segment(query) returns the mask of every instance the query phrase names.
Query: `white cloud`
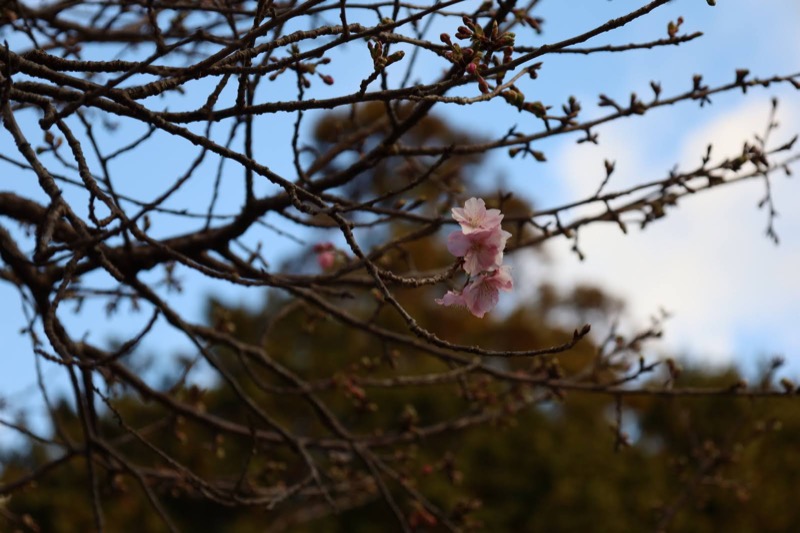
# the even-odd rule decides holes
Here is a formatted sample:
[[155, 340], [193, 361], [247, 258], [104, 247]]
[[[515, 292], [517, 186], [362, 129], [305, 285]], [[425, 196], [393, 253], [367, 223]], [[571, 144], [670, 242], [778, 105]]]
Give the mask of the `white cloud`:
[[[564, 287], [578, 281], [596, 282], [627, 301], [631, 323], [642, 324], [661, 307], [676, 314], [666, 325], [665, 350], [695, 353], [703, 362], [723, 363], [738, 355], [757, 355], [763, 350], [782, 352], [797, 371], [800, 361], [792, 351], [800, 348], [794, 321], [800, 314], [800, 213], [795, 209], [800, 191], [799, 181], [775, 176], [773, 189], [780, 216], [776, 224], [783, 244], [776, 248], [764, 235], [767, 214], [755, 206], [764, 193], [764, 180], [755, 180], [687, 198], [665, 218], [640, 231], [632, 227], [626, 237], [614, 224], [596, 225], [581, 232], [580, 243], [587, 260], [579, 262], [564, 239], [550, 245], [549, 250], [556, 260], [544, 267], [539, 265], [527, 273], [540, 277], [543, 268]], [[659, 178], [667, 170], [650, 168], [647, 163], [658, 135], [625, 134], [624, 126], [602, 131], [600, 147], [566, 147], [554, 161], [573, 198], [593, 193], [602, 175], [603, 158], [616, 158], [619, 163], [609, 188], [617, 189], [633, 182]], [[708, 142], [714, 142], [717, 157], [740, 151], [742, 142], [763, 130], [769, 110], [769, 100], [761, 98], [719, 114], [688, 132], [676, 157], [684, 169], [697, 164]], [[774, 140], [784, 140], [800, 126], [800, 110], [784, 105], [780, 117], [789, 127], [780, 129]]]

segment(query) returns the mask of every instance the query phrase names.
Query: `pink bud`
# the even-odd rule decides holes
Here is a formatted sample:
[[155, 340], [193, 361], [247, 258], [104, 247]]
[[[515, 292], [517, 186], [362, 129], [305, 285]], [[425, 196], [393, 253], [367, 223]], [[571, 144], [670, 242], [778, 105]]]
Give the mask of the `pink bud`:
[[325, 251], [317, 254], [317, 261], [319, 265], [323, 270], [327, 270], [333, 267], [335, 260], [335, 253], [332, 251]]
[[323, 243], [318, 243], [314, 245], [312, 249], [315, 253], [319, 253], [333, 250], [334, 248], [333, 244], [330, 242], [321, 242]]

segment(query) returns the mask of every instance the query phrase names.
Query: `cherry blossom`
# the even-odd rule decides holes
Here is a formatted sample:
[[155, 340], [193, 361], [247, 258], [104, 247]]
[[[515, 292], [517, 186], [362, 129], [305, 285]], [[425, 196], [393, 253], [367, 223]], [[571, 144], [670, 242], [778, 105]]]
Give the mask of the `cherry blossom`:
[[499, 228], [503, 216], [499, 209], [486, 209], [484, 199], [472, 198], [465, 202], [464, 208], [454, 208], [451, 210], [453, 218], [459, 223], [464, 234], [469, 234], [476, 231], [495, 228]]
[[448, 237], [447, 247], [450, 252], [457, 257], [464, 257], [463, 269], [469, 274], [477, 274], [483, 271], [491, 269], [502, 263], [503, 252], [507, 239], [512, 235], [498, 227], [476, 231], [466, 234], [459, 231], [452, 232]]
[[472, 279], [462, 291], [449, 291], [440, 299], [435, 300], [436, 304], [447, 306], [458, 306], [465, 307], [476, 317], [481, 318], [498, 304], [500, 291], [508, 292], [514, 288], [509, 266], [501, 266], [497, 269], [480, 275]]
[[447, 248], [454, 256], [463, 258], [461, 266], [465, 273], [469, 275], [468, 282], [462, 291], [448, 291], [442, 298], [434, 300], [437, 304], [447, 306], [464, 306], [475, 316], [481, 318], [498, 304], [500, 291], [509, 291], [514, 289], [509, 267], [502, 265], [504, 248], [511, 234], [501, 228], [502, 215], [498, 209], [486, 210], [483, 199], [471, 198], [465, 202], [464, 208], [452, 208], [452, 216], [460, 225], [460, 229], [453, 232], [448, 236]]
[[483, 317], [485, 313], [493, 309], [498, 303], [500, 290], [506, 292], [513, 290], [513, 280], [510, 274], [510, 267], [501, 265], [498, 269], [474, 278], [462, 291], [462, 297], [468, 310], [474, 315], [479, 318]]
[[435, 302], [440, 305], [449, 306], [467, 306], [463, 296], [461, 292], [452, 291], [448, 291], [443, 297], [439, 299], [435, 299]]

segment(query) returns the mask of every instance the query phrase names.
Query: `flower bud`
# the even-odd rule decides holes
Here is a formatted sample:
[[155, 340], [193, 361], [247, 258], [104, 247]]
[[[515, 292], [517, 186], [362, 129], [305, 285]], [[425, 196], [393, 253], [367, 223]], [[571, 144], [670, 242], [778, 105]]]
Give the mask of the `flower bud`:
[[459, 26], [455, 35], [457, 39], [466, 39], [470, 38], [473, 34], [469, 29], [463, 26]]
[[386, 59], [386, 63], [385, 63], [387, 66], [403, 59], [404, 57], [404, 52], [402, 51], [398, 51], [389, 55]]
[[317, 259], [318, 264], [323, 270], [327, 270], [333, 267], [335, 263], [335, 253], [332, 251], [326, 251], [318, 254]]

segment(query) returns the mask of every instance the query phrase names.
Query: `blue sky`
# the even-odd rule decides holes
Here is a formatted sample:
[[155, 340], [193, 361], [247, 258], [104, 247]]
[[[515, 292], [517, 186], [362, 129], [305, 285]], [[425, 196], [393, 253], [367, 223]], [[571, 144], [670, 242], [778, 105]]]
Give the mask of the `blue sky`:
[[[665, 340], [653, 349], [653, 354], [683, 352], [700, 362], [718, 364], [735, 361], [749, 368], [766, 355], [781, 354], [789, 361], [788, 376], [800, 378], [800, 340], [795, 323], [800, 313], [800, 288], [796, 274], [800, 269], [800, 212], [796, 209], [800, 187], [796, 180], [775, 179], [781, 245], [777, 248], [762, 235], [767, 218], [756, 206], [764, 187], [759, 181], [693, 198], [643, 233], [622, 234], [614, 227], [595, 228], [580, 237], [588, 259], [580, 263], [569, 251], [569, 242], [549, 244], [550, 264], [519, 257], [515, 263], [521, 295], [545, 276], [566, 287], [580, 280], [600, 283], [628, 301], [623, 324], [632, 329], [663, 307], [676, 315], [667, 323]], [[598, 37], [589, 44], [622, 44], [665, 37], [667, 23], [683, 15], [685, 32], [704, 31], [705, 37], [682, 46], [617, 54], [546, 58], [539, 79], [519, 83], [527, 97], [556, 106], [572, 94], [582, 101], [586, 117], [604, 113], [596, 104], [599, 92], [624, 101], [631, 91], [647, 96], [650, 80], [660, 80], [666, 95], [689, 89], [693, 73], [702, 73], [710, 85], [732, 81], [736, 68], [749, 68], [755, 76], [800, 72], [800, 4], [795, 0], [719, 0], [713, 9], [702, 0], [677, 0], [623, 30]], [[772, 96], [781, 97], [779, 142], [800, 131], [800, 99], [796, 90], [777, 87], [754, 90], [744, 99], [739, 92], [714, 99], [714, 105], [701, 109], [692, 102], [600, 128], [600, 146], [575, 145], [576, 138], [556, 138], [536, 146], [548, 155], [548, 163], [506, 159], [504, 151], [491, 159], [485, 170], [488, 181], [499, 180], [544, 208], [594, 191], [602, 177], [602, 159], [618, 161], [610, 189], [664, 176], [677, 163], [684, 167], [698, 161], [708, 142], [716, 142], [719, 156], [739, 148], [742, 141], [763, 130]], [[28, 340], [18, 333], [23, 323], [15, 289], [0, 284], [0, 333], [5, 345], [0, 363], [0, 394], [9, 404], [0, 414], [8, 419], [19, 406], [36, 407], [35, 373]], [[162, 137], [113, 167], [121, 191], [143, 199], [153, 196], [187, 168], [197, 151], [181, 142]], [[645, 3], [631, 0], [542, 0], [540, 13], [546, 20], [542, 37], [525, 30], [518, 31], [518, 44], [537, 46], [580, 33]], [[512, 124], [529, 131], [539, 127], [500, 101], [468, 108], [439, 106], [435, 109], [459, 126], [488, 135], [505, 133]], [[187, 274], [185, 291], [168, 295], [172, 303], [194, 320], [200, 320], [209, 293], [230, 301], [256, 304], [264, 293], [222, 285]], [[73, 333], [103, 341], [134, 332], [149, 318], [122, 311], [108, 318], [101, 305], [88, 305], [68, 323]], [[262, 141], [257, 158], [285, 177], [293, 174], [289, 151], [293, 115], [279, 113], [259, 122], [256, 134]], [[307, 97], [329, 97], [353, 90], [371, 69], [366, 47], [351, 46], [336, 57], [326, 71], [337, 79], [332, 88], [316, 83]], [[216, 160], [202, 165], [197, 178], [171, 200], [173, 206], [205, 209], [216, 174]], [[189, 348], [185, 338], [161, 324], [144, 345], [144, 350], [160, 358]], [[224, 171], [218, 213], [234, 213], [241, 199], [241, 172], [230, 164]], [[3, 187], [42, 200], [32, 177], [0, 162]], [[275, 259], [298, 248], [293, 242], [262, 228], [247, 235], [249, 243], [265, 238]], [[155, 217], [154, 234], [171, 235], [190, 228], [176, 217]], [[422, 55], [417, 75], [422, 81], [436, 78], [445, 66], [434, 57]], [[269, 86], [264, 98], [292, 99], [294, 82], [288, 77]], [[124, 126], [103, 139], [111, 145], [123, 146], [143, 130]], [[47, 384], [59, 389], [61, 371], [45, 364]], [[77, 206], [86, 204], [81, 190], [65, 188], [65, 193]], [[14, 153], [8, 133], [1, 131], [0, 152]], [[34, 140], [39, 137], [32, 117], [20, 119]], [[402, 63], [390, 67], [390, 82], [398, 83], [402, 76]], [[169, 101], [170, 110], [194, 107], [197, 101]], [[455, 32], [455, 27], [433, 25], [430, 33]], [[303, 130], [309, 132], [316, 113], [308, 113]], [[99, 275], [92, 281], [101, 287], [110, 281]], [[198, 94], [208, 93], [202, 82], [196, 82]], [[212, 135], [219, 138], [227, 133], [218, 128]], [[109, 52], [103, 49], [90, 51], [101, 56]], [[9, 437], [0, 427], [0, 440]]]

